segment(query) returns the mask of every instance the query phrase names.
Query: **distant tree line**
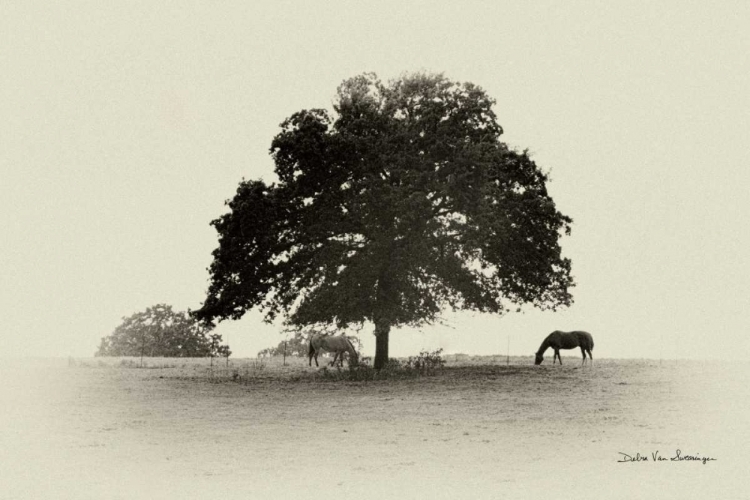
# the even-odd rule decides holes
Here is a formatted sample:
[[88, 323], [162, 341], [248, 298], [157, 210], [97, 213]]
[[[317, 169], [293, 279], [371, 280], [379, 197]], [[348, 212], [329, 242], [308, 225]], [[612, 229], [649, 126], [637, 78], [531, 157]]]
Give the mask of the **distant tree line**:
[[222, 345], [222, 337], [218, 334], [209, 334], [209, 330], [198, 323], [186, 312], [175, 312], [170, 305], [158, 304], [145, 310], [123, 318], [123, 322], [108, 336], [102, 338], [95, 356], [136, 356], [159, 357], [212, 357], [219, 356], [228, 357], [232, 354], [228, 345]]

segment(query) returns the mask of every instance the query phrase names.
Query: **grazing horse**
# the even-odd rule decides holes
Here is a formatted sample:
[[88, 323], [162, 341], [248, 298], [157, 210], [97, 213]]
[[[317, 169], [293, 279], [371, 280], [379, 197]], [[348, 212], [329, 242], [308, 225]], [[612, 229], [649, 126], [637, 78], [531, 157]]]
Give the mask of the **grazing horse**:
[[582, 331], [564, 332], [558, 331], [554, 331], [545, 338], [536, 354], [535, 365], [541, 364], [543, 360], [543, 354], [550, 347], [554, 349], [553, 366], [556, 358], [562, 363], [559, 352], [560, 349], [573, 349], [580, 346], [583, 357], [582, 365], [586, 363], [586, 353], [588, 352], [589, 358], [593, 362], [591, 351], [594, 347], [594, 342], [592, 337], [589, 333]]
[[331, 352], [335, 353], [334, 359], [331, 363], [332, 366], [340, 356], [340, 362], [342, 366], [344, 354], [348, 352], [350, 355], [350, 365], [352, 362], [356, 365], [358, 361], [358, 355], [353, 345], [346, 336], [342, 335], [338, 336], [328, 336], [320, 334], [313, 334], [310, 339], [309, 348], [309, 363], [310, 367], [314, 357], [317, 366], [319, 366], [317, 358], [321, 351]]

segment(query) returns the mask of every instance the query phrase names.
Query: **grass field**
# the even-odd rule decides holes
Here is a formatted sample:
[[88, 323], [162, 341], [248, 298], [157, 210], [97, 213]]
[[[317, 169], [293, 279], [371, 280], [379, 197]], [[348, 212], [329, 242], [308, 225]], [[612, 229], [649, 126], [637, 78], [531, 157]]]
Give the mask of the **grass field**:
[[[531, 358], [482, 357], [448, 356], [446, 367], [431, 375], [359, 382], [337, 380], [307, 366], [307, 359], [245, 359], [215, 360], [212, 368], [207, 359], [154, 359], [118, 358], [0, 360], [2, 411], [0, 415], [0, 499], [267, 498], [321, 498], [333, 495], [349, 498], [627, 498], [650, 496], [654, 498], [750, 498], [744, 475], [750, 440], [748, 384], [750, 371], [745, 363], [597, 359], [593, 367], [580, 368], [580, 358], [568, 355], [563, 366], [533, 366]], [[684, 455], [716, 458], [716, 462], [672, 461], [677, 449]], [[623, 453], [648, 457], [647, 461], [625, 462]], [[668, 460], [653, 462], [652, 453], [657, 452]]]

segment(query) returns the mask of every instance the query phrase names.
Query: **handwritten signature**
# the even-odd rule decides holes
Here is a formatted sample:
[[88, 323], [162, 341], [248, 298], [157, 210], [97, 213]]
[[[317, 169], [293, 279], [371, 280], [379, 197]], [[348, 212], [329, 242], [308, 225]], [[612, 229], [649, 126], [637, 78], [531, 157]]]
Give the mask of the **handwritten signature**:
[[702, 457], [697, 454], [692, 455], [684, 453], [678, 448], [673, 456], [666, 458], [662, 456], [658, 450], [648, 455], [642, 455], [638, 452], [634, 455], [627, 454], [622, 452], [618, 452], [621, 456], [620, 460], [616, 461], [619, 463], [638, 462], [670, 462], [693, 461], [698, 461], [705, 465], [708, 461], [716, 461], [716, 458], [708, 457]]

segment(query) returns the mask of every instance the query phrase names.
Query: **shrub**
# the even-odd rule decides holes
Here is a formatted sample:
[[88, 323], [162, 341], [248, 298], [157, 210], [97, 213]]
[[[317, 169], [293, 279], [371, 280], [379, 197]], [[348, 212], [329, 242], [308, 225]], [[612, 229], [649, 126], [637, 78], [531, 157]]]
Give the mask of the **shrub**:
[[419, 355], [409, 357], [405, 365], [407, 368], [417, 370], [424, 372], [430, 372], [443, 367], [446, 361], [442, 359], [441, 353], [444, 350], [441, 348], [431, 352], [424, 350], [419, 353]]

